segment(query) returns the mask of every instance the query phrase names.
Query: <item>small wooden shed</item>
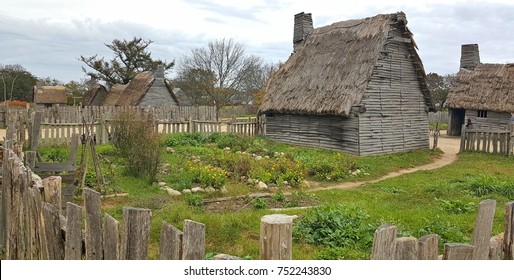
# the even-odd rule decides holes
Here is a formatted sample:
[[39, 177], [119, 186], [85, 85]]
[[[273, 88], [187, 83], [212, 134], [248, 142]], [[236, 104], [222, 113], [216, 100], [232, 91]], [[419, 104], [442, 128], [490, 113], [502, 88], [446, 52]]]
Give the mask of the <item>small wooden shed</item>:
[[474, 128], [493, 129], [503, 130], [507, 129], [511, 118], [511, 114], [514, 114], [514, 64], [489, 64], [480, 62], [479, 49], [477, 44], [467, 44], [461, 46], [461, 62], [460, 69], [446, 101], [449, 117], [448, 134], [455, 136], [461, 135], [462, 126], [470, 120]]
[[344, 21], [313, 29], [311, 15], [303, 13], [295, 15], [294, 52], [278, 71], [272, 76], [268, 84], [264, 100], [258, 112], [266, 117], [266, 136], [279, 141], [301, 145], [338, 150], [357, 155], [379, 154], [400, 152], [429, 147], [428, 112], [434, 108], [426, 83], [424, 69], [411, 33], [407, 26], [407, 20], [403, 12], [391, 14], [383, 14], [362, 19]]
[[40, 86], [36, 85], [33, 90], [35, 107], [47, 108], [59, 106], [67, 106], [67, 97], [66, 88], [63, 86]]

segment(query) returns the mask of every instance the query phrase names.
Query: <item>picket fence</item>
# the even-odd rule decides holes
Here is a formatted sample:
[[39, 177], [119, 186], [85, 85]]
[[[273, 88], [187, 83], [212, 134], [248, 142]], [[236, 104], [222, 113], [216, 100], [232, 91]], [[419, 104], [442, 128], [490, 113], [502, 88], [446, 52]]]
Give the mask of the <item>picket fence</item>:
[[466, 151], [483, 152], [510, 156], [514, 155], [514, 124], [511, 124], [507, 130], [496, 130], [476, 128], [471, 127], [467, 128], [464, 124], [462, 127], [461, 133], [460, 152]]

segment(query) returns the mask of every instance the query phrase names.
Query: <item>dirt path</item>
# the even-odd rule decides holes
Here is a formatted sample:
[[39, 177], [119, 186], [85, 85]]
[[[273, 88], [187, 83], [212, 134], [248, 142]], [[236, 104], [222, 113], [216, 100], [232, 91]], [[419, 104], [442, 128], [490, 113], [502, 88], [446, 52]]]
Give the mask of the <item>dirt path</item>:
[[[392, 172], [384, 176], [377, 179], [365, 181], [355, 182], [349, 182], [338, 184], [328, 186], [324, 187], [315, 186], [307, 190], [305, 191], [312, 192], [321, 190], [342, 189], [347, 189], [359, 187], [365, 184], [379, 182], [387, 179], [422, 170], [430, 170], [440, 168], [444, 166], [448, 165], [454, 162], [457, 158], [457, 153], [459, 152], [460, 144], [460, 138], [456, 137], [449, 137], [445, 135], [440, 135], [438, 142], [438, 146], [443, 152], [440, 158], [437, 159], [431, 163], [397, 171], [396, 172]], [[432, 137], [430, 137], [430, 142], [432, 146], [433, 141]]]

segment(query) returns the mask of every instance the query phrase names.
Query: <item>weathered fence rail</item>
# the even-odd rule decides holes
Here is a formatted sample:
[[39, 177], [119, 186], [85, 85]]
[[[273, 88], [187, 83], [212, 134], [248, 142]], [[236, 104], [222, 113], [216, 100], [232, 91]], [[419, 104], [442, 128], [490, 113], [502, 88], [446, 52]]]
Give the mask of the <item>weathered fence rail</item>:
[[508, 130], [497, 130], [474, 128], [467, 128], [464, 124], [462, 128], [461, 135], [460, 151], [471, 151], [482, 152], [505, 155], [510, 156], [514, 154], [514, 126], [512, 123]]

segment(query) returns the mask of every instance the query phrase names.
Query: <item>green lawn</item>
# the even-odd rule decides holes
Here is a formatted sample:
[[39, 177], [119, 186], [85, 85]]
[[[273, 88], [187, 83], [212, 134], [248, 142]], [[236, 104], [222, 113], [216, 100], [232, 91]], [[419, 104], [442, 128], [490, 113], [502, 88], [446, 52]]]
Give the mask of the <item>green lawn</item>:
[[[329, 207], [325, 219], [344, 218], [341, 227], [330, 234], [339, 238], [334, 244], [346, 244], [344, 238], [348, 235], [356, 235], [356, 240], [369, 240], [375, 228], [384, 222], [398, 225], [400, 235], [420, 237], [429, 233], [438, 233], [444, 242], [468, 242], [471, 236], [478, 202], [491, 197], [497, 200], [497, 210], [494, 225], [494, 234], [502, 232], [504, 204], [514, 199], [514, 159], [494, 155], [465, 153], [454, 163], [442, 169], [417, 172], [348, 190], [325, 190], [307, 193], [301, 183], [292, 187], [282, 186], [283, 178], [302, 181], [306, 179], [329, 185], [341, 182], [370, 180], [396, 170], [430, 162], [439, 155], [428, 150], [381, 156], [356, 157], [329, 151], [294, 147], [276, 143], [262, 138], [226, 139], [228, 136], [216, 136], [220, 139], [202, 140], [197, 143], [169, 145], [173, 140], [166, 143], [174, 149], [172, 153], [163, 153], [162, 162], [169, 164], [171, 171], [161, 172], [157, 177], [171, 186], [180, 190], [193, 183], [197, 185], [208, 184], [218, 188], [214, 175], [220, 172], [226, 175], [223, 182], [231, 195], [246, 194], [259, 191], [241, 179], [241, 174], [258, 176], [281, 189], [317, 199], [320, 206]], [[103, 199], [104, 210], [121, 221], [121, 207], [128, 206], [147, 208], [152, 210], [150, 258], [158, 258], [158, 244], [162, 220], [181, 228], [184, 219], [194, 220], [206, 224], [206, 253], [223, 253], [257, 259], [259, 254], [259, 225], [261, 216], [277, 212], [266, 209], [245, 208], [238, 211], [212, 213], [192, 204], [186, 196], [171, 198], [154, 183], [150, 184], [147, 180], [133, 177], [124, 172], [123, 162], [117, 160], [110, 147], [98, 147], [110, 158], [115, 188], [127, 192], [129, 196]], [[309, 244], [303, 235], [296, 235], [293, 250], [293, 259], [324, 259], [329, 258], [352, 259], [365, 259], [369, 257], [370, 243], [366, 242], [344, 248], [328, 244]], [[282, 213], [302, 216], [307, 221], [315, 215], [312, 209], [286, 209]], [[344, 220], [349, 219], [362, 225], [363, 230], [356, 233], [345, 227]], [[345, 214], [346, 208], [352, 213], [360, 212], [359, 220]], [[269, 176], [263, 167], [279, 170]], [[222, 196], [217, 194], [202, 194], [204, 198]], [[264, 157], [257, 161], [252, 154]], [[198, 171], [196, 166], [201, 166], [206, 169]], [[300, 220], [294, 223], [299, 230]], [[356, 170], [361, 170], [358, 174], [352, 175]], [[289, 172], [289, 166], [296, 172]]]

